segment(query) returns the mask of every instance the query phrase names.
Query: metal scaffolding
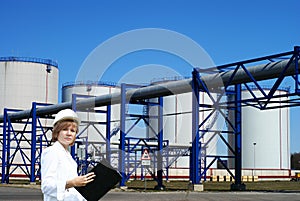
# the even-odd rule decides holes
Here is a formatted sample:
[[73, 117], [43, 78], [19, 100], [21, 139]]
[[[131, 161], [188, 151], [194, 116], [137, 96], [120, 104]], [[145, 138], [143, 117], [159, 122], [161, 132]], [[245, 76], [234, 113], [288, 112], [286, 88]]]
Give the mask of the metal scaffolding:
[[10, 120], [9, 114], [18, 112], [21, 110], [9, 109], [4, 109], [4, 121], [2, 125], [2, 130], [3, 130], [1, 142], [2, 142], [2, 162], [1, 183], [9, 183], [9, 178], [18, 171], [23, 173], [17, 176], [28, 177], [30, 182], [35, 182], [40, 175], [40, 158], [43, 147], [50, 145], [51, 141], [51, 137], [49, 138], [51, 135], [52, 127], [47, 125], [46, 120], [53, 117], [51, 116], [37, 117], [36, 112], [37, 107], [43, 107], [49, 104], [45, 104], [33, 102], [31, 112], [28, 118], [18, 121], [14, 122]]
[[[162, 98], [158, 98], [158, 100], [153, 100], [145, 99], [147, 100], [134, 101], [126, 97], [126, 91], [131, 88], [138, 88], [141, 86], [130, 85], [126, 84], [122, 84], [121, 87], [120, 130], [119, 161], [119, 171], [123, 173], [122, 182], [121, 180], [120, 186], [125, 186], [125, 182], [128, 180], [133, 172], [136, 172], [137, 168], [147, 168], [149, 172], [151, 172], [152, 177], [157, 181], [157, 188], [164, 188], [162, 183], [163, 179], [162, 151], [163, 145], [162, 113], [162, 106], [163, 108]], [[154, 134], [154, 136], [147, 136], [148, 132], [145, 129], [145, 136], [136, 137], [130, 136], [130, 132], [135, 128], [141, 120]], [[152, 172], [149, 167], [144, 167], [141, 162], [141, 154], [138, 155], [137, 152], [142, 152], [146, 148], [153, 155], [152, 166]], [[143, 110], [141, 111], [136, 111], [135, 114], [130, 111], [130, 105], [138, 105], [142, 106]], [[149, 105], [157, 107], [158, 115], [149, 115]], [[150, 119], [156, 119], [158, 123], [158, 128], [152, 128], [149, 122]], [[131, 125], [127, 125], [127, 121], [131, 121]], [[156, 174], [152, 173], [156, 170]]]
[[[202, 178], [206, 181], [206, 173], [209, 168], [216, 160], [220, 161], [225, 168], [235, 180], [231, 187], [232, 190], [245, 190], [245, 185], [241, 182], [242, 160], [241, 154], [242, 148], [242, 135], [241, 131], [242, 123], [242, 107], [248, 106], [257, 108], [261, 110], [274, 109], [278, 108], [300, 106], [299, 97], [300, 93], [299, 88], [300, 83], [298, 78], [300, 49], [299, 47], [294, 47], [294, 51], [243, 61], [204, 70], [199, 69], [195, 69], [193, 73], [193, 132], [194, 140], [191, 154], [190, 179], [193, 184], [200, 184]], [[215, 159], [209, 164], [203, 166], [199, 165], [199, 160], [202, 146], [199, 137], [199, 131], [203, 137], [207, 132], [213, 132], [217, 133], [233, 155], [224, 156], [222, 155], [210, 156], [206, 155], [205, 157], [212, 157]], [[216, 72], [214, 71], [222, 72], [224, 76], [228, 72], [230, 76], [225, 79], [224, 85], [219, 91], [217, 100], [209, 94], [216, 89], [208, 88], [206, 83], [200, 77], [200, 73], [207, 72]], [[203, 124], [211, 118], [213, 113], [218, 112], [223, 116], [228, 127], [227, 131], [214, 131], [209, 128], [205, 130], [200, 129]], [[212, 105], [201, 105], [207, 108], [212, 111], [209, 116], [203, 122], [199, 122], [199, 95], [198, 91], [202, 91], [208, 94], [213, 103]], [[286, 94], [275, 95], [276, 91], [288, 75], [290, 75], [294, 84], [294, 90]], [[257, 62], [264, 62], [271, 61], [265, 65], [265, 68], [260, 69], [263, 73], [259, 77], [255, 72], [255, 67], [247, 68], [246, 65], [252, 65]], [[228, 159], [234, 157], [235, 169], [235, 174], [231, 171], [223, 161], [222, 163], [222, 158]], [[272, 86], [268, 93], [266, 93], [263, 86], [259, 81], [272, 79]], [[233, 135], [235, 140], [234, 148], [230, 144], [222, 135], [222, 133], [229, 133]], [[243, 86], [243, 91], [247, 91], [251, 94], [252, 98], [242, 99], [241, 95]], [[261, 96], [257, 97], [253, 92], [253, 88], [249, 85], [252, 84], [260, 91]], [[265, 69], [273, 69], [272, 75], [268, 75], [263, 72]], [[231, 97], [224, 101], [220, 98], [224, 95]], [[227, 108], [227, 114], [221, 111], [222, 108]], [[290, 97], [283, 101], [279, 100], [282, 97]], [[280, 64], [280, 69], [273, 67]], [[282, 103], [279, 105], [275, 105], [271, 103]], [[286, 73], [294, 70], [293, 74]], [[229, 118], [229, 114], [235, 119]]]
[[[100, 108], [95, 108], [77, 109], [76, 102], [80, 99], [90, 98], [92, 96], [77, 94], [72, 94], [72, 109], [77, 112], [81, 113], [85, 113], [87, 115], [87, 119], [81, 120], [81, 124], [80, 131], [76, 137], [77, 143], [75, 140], [75, 146], [71, 146], [71, 153], [72, 157], [76, 160], [79, 167], [79, 174], [86, 174], [90, 165], [94, 166], [98, 162], [104, 159], [111, 164], [111, 157], [112, 153], [111, 146], [111, 137], [113, 133], [111, 131], [111, 105], [108, 105], [103, 108], [99, 109]], [[89, 137], [89, 128], [99, 137], [97, 142], [90, 142]], [[97, 159], [93, 158], [88, 151], [88, 146], [92, 146], [94, 152], [98, 153]], [[96, 119], [89, 119], [90, 115], [94, 116], [101, 115], [105, 116], [104, 120], [101, 121]], [[105, 145], [105, 153], [101, 153], [99, 149], [101, 145]], [[100, 127], [104, 127], [105, 133], [101, 132], [99, 129]]]
[[[106, 147], [106, 159], [111, 160], [111, 128], [110, 105], [120, 104], [120, 128], [115, 131], [119, 133], [119, 150], [118, 161], [119, 169], [123, 176], [120, 186], [124, 186], [131, 175], [141, 165], [138, 161], [142, 150], [147, 147], [155, 160], [155, 167], [156, 173], [152, 175], [156, 180], [158, 189], [163, 189], [163, 169], [168, 169], [170, 161], [168, 153], [163, 153], [163, 148], [168, 145], [167, 139], [164, 139], [162, 124], [163, 114], [162, 110], [163, 106], [162, 97], [181, 93], [192, 92], [192, 147], [185, 154], [190, 156], [190, 180], [192, 184], [199, 184], [206, 179], [206, 172], [215, 161], [220, 161], [227, 170], [235, 179], [235, 183], [230, 187], [234, 190], [242, 190], [246, 188], [241, 180], [241, 152], [242, 148], [241, 117], [242, 107], [254, 107], [264, 110], [282, 107], [294, 107], [300, 105], [299, 72], [299, 64], [300, 48], [295, 46], [293, 51], [219, 66], [203, 70], [195, 67], [191, 79], [181, 80], [143, 87], [121, 84], [121, 93], [116, 93], [94, 97], [86, 97], [78, 99], [78, 95], [74, 95], [71, 102], [67, 102], [54, 105], [49, 105], [33, 103], [32, 108], [24, 111], [9, 109], [5, 109], [0, 121], [3, 131], [1, 138], [2, 148], [1, 158], [2, 162], [1, 183], [8, 183], [10, 177], [18, 167], [29, 179], [32, 183], [39, 177], [40, 161], [40, 156], [42, 148], [50, 144], [49, 135], [51, 128], [42, 124], [40, 119], [52, 119], [54, 114], [62, 109], [69, 108], [82, 112], [90, 112], [94, 107], [107, 106], [106, 110], [94, 110], [94, 112], [105, 113], [107, 122], [99, 122], [106, 127], [107, 133], [103, 137]], [[155, 139], [139, 138], [133, 138], [128, 135], [132, 129], [141, 120], [149, 127], [148, 119], [153, 117], [146, 113], [137, 115], [129, 114], [126, 108], [130, 104], [138, 104], [147, 107], [157, 104], [158, 110], [157, 118], [158, 126]], [[201, 140], [209, 131], [222, 140], [232, 154], [227, 156], [219, 155], [210, 156], [205, 154], [204, 146]], [[222, 116], [226, 123], [228, 130], [212, 130], [212, 125], [205, 129], [201, 128], [208, 120], [210, 125], [215, 123], [216, 114]], [[293, 90], [286, 94], [276, 95], [275, 93], [286, 77], [290, 77], [293, 83]], [[207, 93], [213, 104], [200, 104], [199, 92]], [[235, 172], [231, 171], [223, 161], [232, 157], [235, 162]], [[265, 80], [273, 80], [270, 92], [266, 93], [261, 83]], [[205, 110], [211, 112], [204, 121], [199, 122], [199, 112]], [[235, 139], [235, 144], [233, 148], [223, 134], [233, 135]], [[252, 98], [242, 99], [241, 94], [242, 88], [251, 94]], [[250, 84], [252, 84], [261, 92], [262, 96], [258, 97], [253, 93]], [[129, 118], [137, 119], [131, 128], [127, 129], [126, 123]], [[23, 163], [18, 165], [13, 162], [18, 153]], [[270, 103], [278, 103], [280, 97], [289, 97], [289, 99], [282, 101], [280, 105], [275, 106]], [[222, 80], [223, 85], [221, 87], [215, 80], [216, 76]], [[214, 158], [210, 164], [205, 163], [207, 157]], [[76, 150], [72, 147], [72, 154], [76, 159]], [[217, 93], [218, 97], [213, 97], [211, 93]], [[223, 97], [231, 97], [225, 101]], [[233, 122], [229, 115], [234, 116]], [[88, 163], [86, 160], [78, 163]], [[94, 124], [86, 122], [89, 126]], [[22, 145], [27, 142], [27, 146]], [[78, 137], [82, 135], [83, 130]]]

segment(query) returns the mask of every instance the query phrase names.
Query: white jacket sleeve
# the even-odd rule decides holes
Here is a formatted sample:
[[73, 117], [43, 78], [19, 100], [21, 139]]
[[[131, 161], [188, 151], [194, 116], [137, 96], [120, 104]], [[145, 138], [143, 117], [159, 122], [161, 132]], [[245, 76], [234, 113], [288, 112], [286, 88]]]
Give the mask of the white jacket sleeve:
[[61, 163], [61, 162], [59, 158], [59, 153], [52, 153], [57, 151], [54, 149], [46, 149], [42, 152], [41, 161], [41, 189], [42, 191], [45, 195], [57, 198], [57, 200], [63, 200], [64, 198], [65, 191], [66, 179], [63, 174], [61, 167], [60, 169]]

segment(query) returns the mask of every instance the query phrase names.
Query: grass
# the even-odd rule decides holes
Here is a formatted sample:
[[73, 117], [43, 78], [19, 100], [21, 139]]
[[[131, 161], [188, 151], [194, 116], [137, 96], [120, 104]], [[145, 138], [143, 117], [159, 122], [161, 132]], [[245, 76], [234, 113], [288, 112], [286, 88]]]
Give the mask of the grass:
[[[300, 182], [288, 181], [260, 181], [258, 182], [245, 182], [247, 192], [248, 191], [300, 191]], [[131, 181], [126, 183], [128, 189], [143, 190], [154, 190], [154, 188], [157, 184], [155, 181], [151, 180], [146, 180], [146, 184], [145, 181], [135, 180], [136, 181]], [[231, 183], [229, 182], [205, 182], [203, 183], [204, 187], [204, 191], [230, 191], [230, 187]], [[166, 188], [167, 191], [182, 190], [189, 190], [189, 182], [185, 181], [172, 181], [170, 182], [164, 182], [163, 184]]]
[[[300, 191], [300, 181], [296, 182], [297, 181], [259, 181], [257, 182], [245, 182], [246, 187], [246, 191], [272, 191], [276, 192], [283, 191], [287, 192], [292, 191]], [[134, 180], [126, 183], [126, 186], [130, 189], [140, 191], [154, 191], [154, 188], [157, 184], [157, 182], [150, 180], [143, 181], [139, 180]], [[169, 182], [163, 181], [163, 185], [166, 187], [166, 191], [185, 191], [190, 190], [190, 183], [187, 181], [171, 181]], [[203, 183], [204, 187], [204, 191], [230, 191], [231, 182], [212, 182], [208, 181]], [[23, 186], [27, 186], [39, 188], [40, 182], [35, 183], [38, 185], [29, 185], [29, 181], [19, 180], [10, 180], [10, 185]], [[5, 184], [0, 184], [0, 186], [8, 186]]]

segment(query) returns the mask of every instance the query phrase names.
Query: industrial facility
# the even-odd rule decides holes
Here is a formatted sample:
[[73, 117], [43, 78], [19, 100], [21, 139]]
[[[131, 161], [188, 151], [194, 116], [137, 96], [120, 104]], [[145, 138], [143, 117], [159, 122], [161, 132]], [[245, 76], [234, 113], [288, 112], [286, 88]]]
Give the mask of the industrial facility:
[[[189, 78], [181, 77], [165, 79], [144, 85], [120, 83], [111, 83], [98, 81], [65, 83], [60, 91], [58, 86], [59, 68], [57, 63], [47, 59], [40, 59], [16, 57], [0, 57], [0, 64], [0, 116], [0, 135], [1, 183], [7, 183], [16, 178], [37, 182], [40, 178], [40, 157], [44, 148], [51, 145], [51, 126], [55, 114], [62, 109], [71, 108], [77, 112], [81, 120], [80, 129], [76, 142], [71, 151], [72, 155], [79, 165], [79, 174], [87, 172], [92, 165], [105, 159], [123, 175], [120, 186], [125, 186], [128, 180], [151, 178], [157, 181], [156, 189], [164, 189], [162, 180], [188, 180], [195, 186], [206, 181], [230, 181], [232, 190], [244, 190], [244, 181], [273, 180], [291, 180], [296, 173], [291, 169], [290, 158], [290, 108], [299, 106], [299, 64], [300, 48], [295, 46], [292, 51], [214, 67], [205, 70], [195, 67]], [[62, 102], [57, 101], [61, 90]], [[290, 81], [282, 86], [285, 79]], [[223, 81], [221, 86], [217, 80]]]

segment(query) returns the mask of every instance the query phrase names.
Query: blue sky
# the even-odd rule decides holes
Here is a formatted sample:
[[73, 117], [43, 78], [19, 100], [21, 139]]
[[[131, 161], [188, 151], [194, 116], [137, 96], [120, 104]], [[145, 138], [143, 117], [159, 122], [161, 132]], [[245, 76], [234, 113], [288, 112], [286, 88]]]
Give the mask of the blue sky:
[[[0, 45], [0, 56], [14, 56], [46, 58], [52, 59], [58, 62], [60, 71], [60, 88], [63, 83], [74, 81], [83, 63], [91, 52], [99, 45], [116, 35], [136, 29], [155, 28], [170, 30], [185, 35], [200, 45], [209, 55], [215, 64], [223, 64], [292, 50], [295, 45], [300, 45], [299, 10], [300, 4], [299, 0], [288, 0], [284, 1], [272, 0], [254, 0], [250, 1], [236, 0], [186, 1], [180, 0], [153, 0], [149, 1], [141, 0], [102, 0], [70, 1], [64, 0], [38, 1], [28, 0], [24, 1], [16, 0], [0, 0], [0, 20], [1, 24]], [[130, 69], [130, 65], [138, 66], [154, 63], [166, 66], [173, 64], [184, 66], [184, 62], [171, 56], [148, 51], [150, 56], [131, 54], [129, 58], [121, 59], [115, 62], [115, 68], [111, 73], [105, 75], [105, 81], [113, 81], [118, 80], [126, 68]], [[299, 141], [300, 137], [297, 125], [299, 110], [292, 108], [291, 113], [291, 152], [300, 151]], [[181, 74], [188, 75], [192, 68], [188, 66]], [[124, 69], [116, 68], [122, 65]], [[166, 58], [170, 62], [165, 62]]]

